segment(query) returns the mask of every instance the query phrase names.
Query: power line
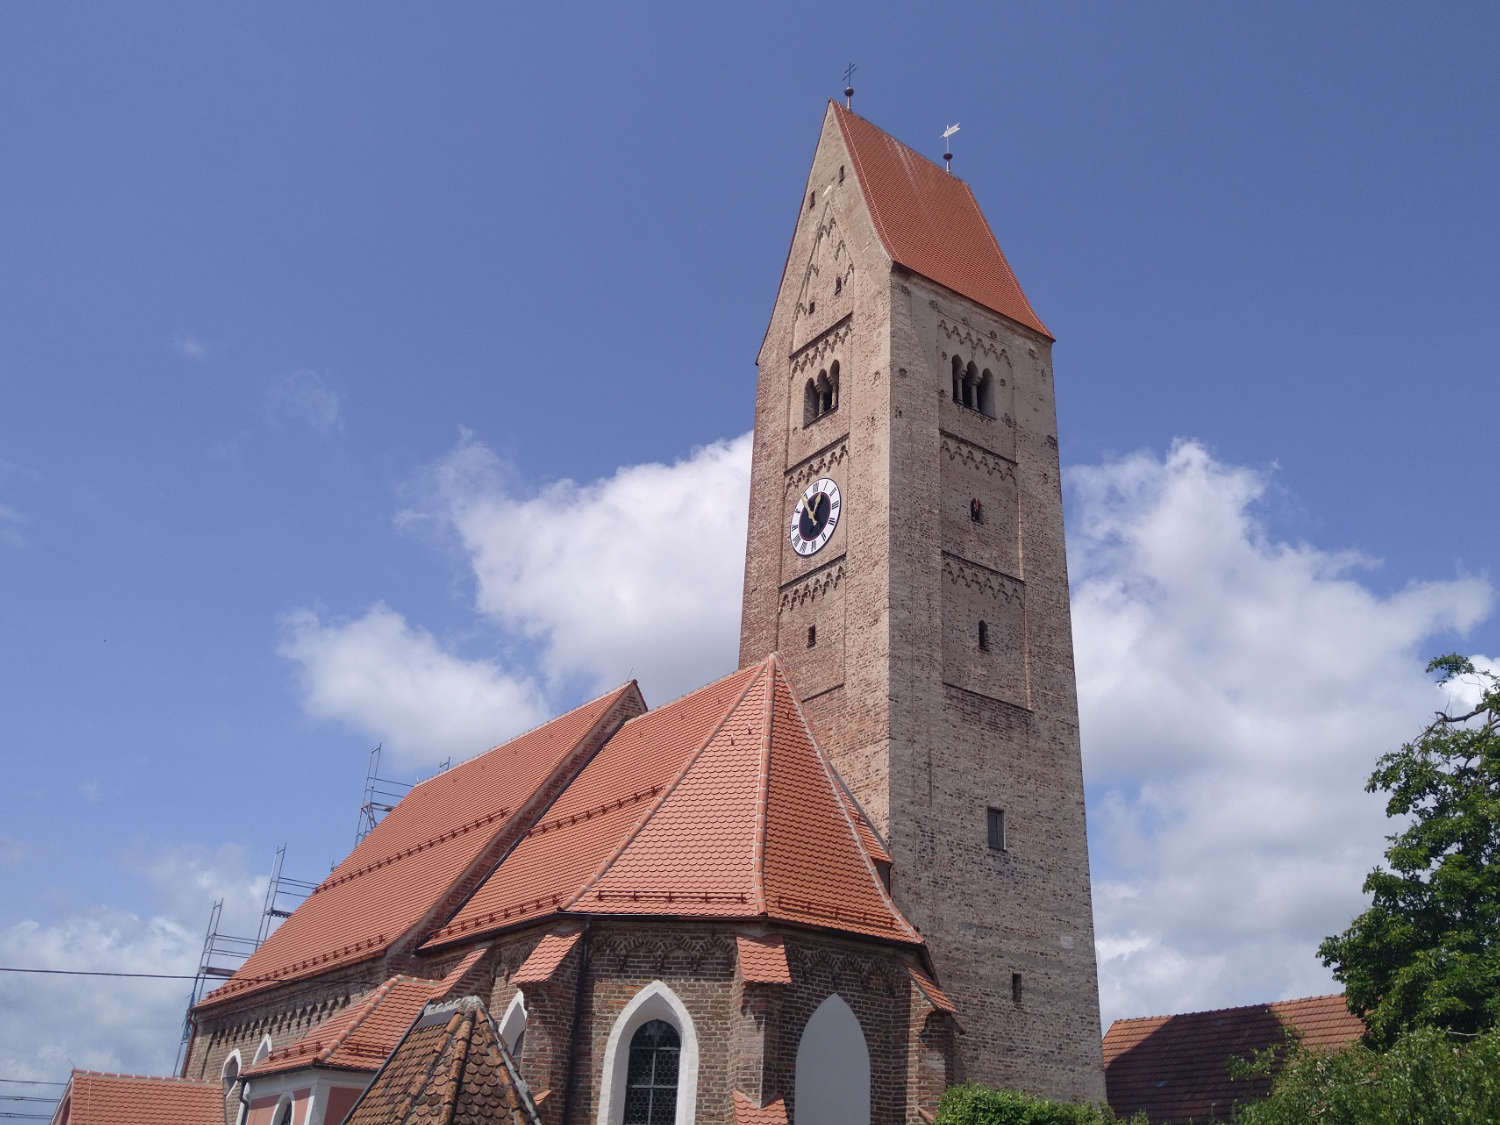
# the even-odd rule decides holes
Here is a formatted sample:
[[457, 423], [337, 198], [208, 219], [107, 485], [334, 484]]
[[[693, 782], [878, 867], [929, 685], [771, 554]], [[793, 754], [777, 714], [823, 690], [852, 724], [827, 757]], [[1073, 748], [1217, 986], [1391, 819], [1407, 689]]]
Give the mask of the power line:
[[54, 1104], [60, 1099], [54, 1098], [20, 1095], [0, 1094], [0, 1101], [36, 1102], [48, 1104]]
[[39, 1085], [56, 1086], [61, 1087], [67, 1084], [62, 1082], [39, 1080], [25, 1080], [5, 1078], [0, 1078], [0, 1083], [9, 1084]]
[[[197, 980], [194, 974], [174, 974], [162, 973], [64, 969], [0, 966], [0, 972], [11, 973], [145, 979], [178, 980]], [[260, 976], [262, 977], [236, 977], [236, 981], [260, 983], [286, 981], [287, 977]]]

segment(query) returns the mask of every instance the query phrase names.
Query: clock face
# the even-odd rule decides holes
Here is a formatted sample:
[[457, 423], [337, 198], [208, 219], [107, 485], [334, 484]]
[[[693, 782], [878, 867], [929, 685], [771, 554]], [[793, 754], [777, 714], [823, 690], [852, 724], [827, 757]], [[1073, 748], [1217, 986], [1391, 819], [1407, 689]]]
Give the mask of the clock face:
[[840, 517], [841, 501], [838, 486], [829, 478], [820, 478], [809, 485], [799, 499], [791, 518], [789, 536], [793, 550], [800, 555], [809, 556], [820, 550], [831, 538]]

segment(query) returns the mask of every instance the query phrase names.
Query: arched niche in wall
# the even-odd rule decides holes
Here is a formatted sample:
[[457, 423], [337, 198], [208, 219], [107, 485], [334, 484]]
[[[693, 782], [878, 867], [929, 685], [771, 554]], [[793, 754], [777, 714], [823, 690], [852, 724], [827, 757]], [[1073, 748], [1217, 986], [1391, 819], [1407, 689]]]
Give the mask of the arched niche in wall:
[[834, 993], [822, 1002], [807, 1022], [800, 1040], [795, 1061], [795, 1120], [798, 1125], [846, 1125], [870, 1122], [870, 1062], [868, 1048], [857, 1018], [847, 1003]]

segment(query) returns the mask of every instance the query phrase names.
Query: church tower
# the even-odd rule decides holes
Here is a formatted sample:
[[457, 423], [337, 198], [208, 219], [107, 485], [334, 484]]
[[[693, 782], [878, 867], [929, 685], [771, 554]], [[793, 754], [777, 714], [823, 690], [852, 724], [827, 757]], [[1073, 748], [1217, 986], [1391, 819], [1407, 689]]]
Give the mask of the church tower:
[[891, 852], [893, 898], [922, 932], [958, 1015], [959, 1079], [1074, 1099], [1103, 1100], [1099, 1013], [1051, 361], [1052, 338], [1028, 302], [966, 184], [844, 107], [829, 103], [767, 333], [760, 351], [741, 647], [742, 666], [779, 651], [812, 729]]

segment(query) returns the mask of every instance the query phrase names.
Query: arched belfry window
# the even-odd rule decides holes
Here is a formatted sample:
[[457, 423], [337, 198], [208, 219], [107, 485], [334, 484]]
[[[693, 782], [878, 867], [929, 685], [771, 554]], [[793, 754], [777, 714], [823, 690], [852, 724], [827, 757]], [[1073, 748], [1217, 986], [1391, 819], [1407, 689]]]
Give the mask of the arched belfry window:
[[605, 1047], [597, 1123], [603, 1125], [693, 1125], [696, 1107], [699, 1048], [694, 1022], [681, 1000], [662, 981], [654, 981], [635, 995], [616, 1019]]
[[952, 401], [956, 404], [962, 404], [963, 364], [961, 358], [955, 354], [952, 359]]
[[839, 366], [836, 361], [827, 369], [821, 370], [815, 379], [809, 379], [804, 392], [804, 426], [808, 425], [837, 409], [839, 397]]
[[795, 1066], [795, 1118], [797, 1125], [846, 1125], [851, 1122], [870, 1122], [870, 1063], [868, 1047], [857, 1017], [842, 998], [835, 993], [822, 1002], [805, 1025], [797, 1050]]
[[987, 417], [995, 418], [994, 399], [994, 380], [991, 371], [986, 368], [979, 377], [976, 408]]
[[978, 372], [975, 364], [971, 362], [966, 367], [963, 380], [963, 405], [972, 409], [976, 407], [975, 395], [977, 390]]

